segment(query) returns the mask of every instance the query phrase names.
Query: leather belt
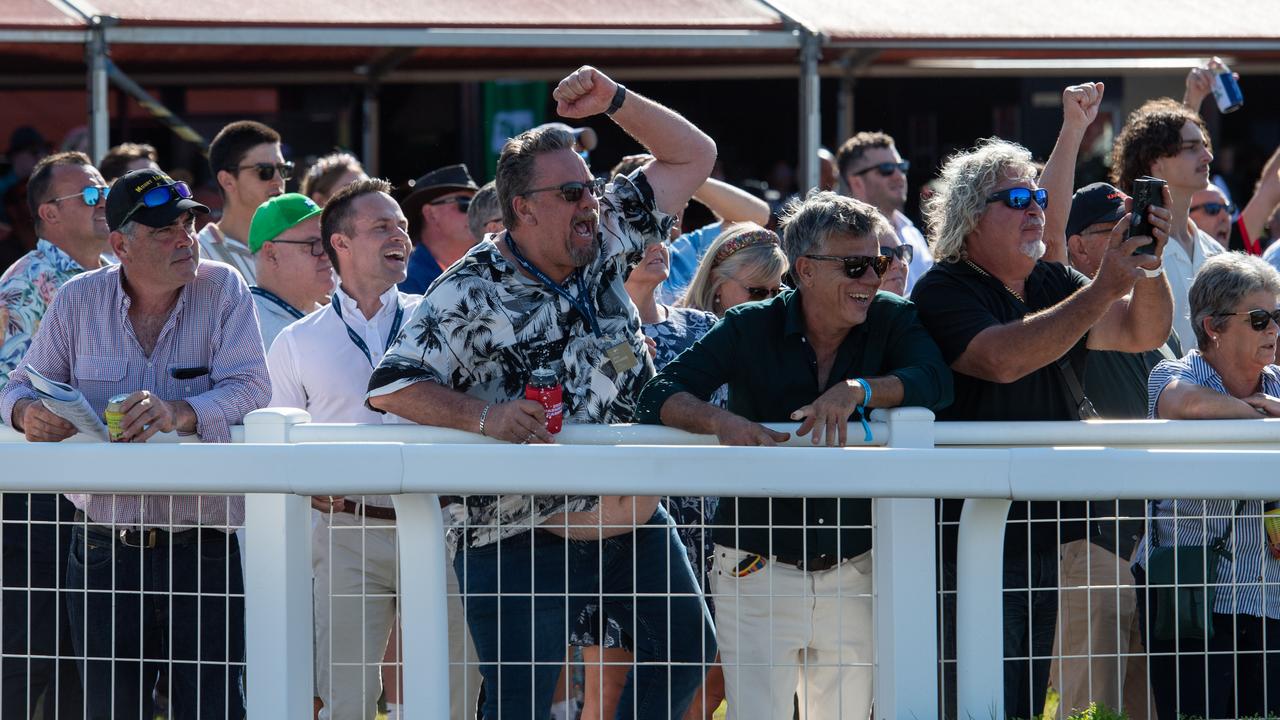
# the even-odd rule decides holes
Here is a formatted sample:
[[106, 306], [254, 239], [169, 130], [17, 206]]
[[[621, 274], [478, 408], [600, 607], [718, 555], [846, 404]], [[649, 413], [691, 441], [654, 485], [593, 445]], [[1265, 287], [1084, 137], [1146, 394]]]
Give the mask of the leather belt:
[[115, 542], [127, 547], [151, 549], [163, 545], [185, 545], [203, 542], [224, 543], [228, 541], [229, 534], [213, 528], [190, 528], [173, 532], [159, 528], [121, 529], [86, 522], [86, 517], [79, 510], [75, 515], [74, 521], [86, 530], [88, 535]]
[[807, 558], [791, 558], [784, 556], [775, 556], [772, 561], [795, 567], [801, 571], [816, 572], [826, 571], [833, 568], [849, 559], [826, 554]]
[[394, 521], [397, 519], [395, 509], [361, 503], [352, 503], [348, 501], [344, 503], [343, 509], [340, 512], [349, 513], [358, 516], [364, 516], [370, 518], [389, 521]]

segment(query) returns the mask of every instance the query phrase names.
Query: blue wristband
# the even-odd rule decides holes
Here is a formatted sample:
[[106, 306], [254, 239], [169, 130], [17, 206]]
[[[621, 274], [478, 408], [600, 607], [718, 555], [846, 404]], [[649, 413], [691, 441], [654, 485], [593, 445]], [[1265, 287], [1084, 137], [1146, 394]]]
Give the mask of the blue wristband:
[[864, 441], [870, 443], [873, 439], [872, 433], [867, 418], [867, 406], [870, 402], [872, 397], [872, 390], [870, 385], [865, 379], [859, 378], [853, 379], [862, 389], [864, 393], [864, 397], [861, 402], [856, 408], [859, 414], [861, 424], [864, 430]]

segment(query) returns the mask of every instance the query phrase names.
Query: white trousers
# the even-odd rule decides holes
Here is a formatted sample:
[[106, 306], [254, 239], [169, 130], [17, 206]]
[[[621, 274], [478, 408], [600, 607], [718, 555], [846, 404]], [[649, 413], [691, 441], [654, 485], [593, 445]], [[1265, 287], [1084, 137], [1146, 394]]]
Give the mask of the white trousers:
[[872, 555], [870, 551], [823, 572], [804, 572], [790, 566], [768, 562], [762, 568], [739, 578], [734, 570], [751, 554], [716, 544], [712, 580], [718, 641], [725, 675], [729, 720], [791, 720], [797, 695], [801, 720], [864, 720], [870, 716], [873, 686]]

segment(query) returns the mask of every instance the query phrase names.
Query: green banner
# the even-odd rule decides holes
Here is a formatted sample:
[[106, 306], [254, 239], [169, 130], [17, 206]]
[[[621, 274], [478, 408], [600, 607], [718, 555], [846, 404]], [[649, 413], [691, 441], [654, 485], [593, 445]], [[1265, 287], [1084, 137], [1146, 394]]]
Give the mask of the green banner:
[[509, 81], [484, 82], [482, 102], [484, 120], [485, 162], [482, 175], [486, 181], [493, 179], [497, 160], [506, 140], [524, 131], [543, 123], [550, 94], [550, 88], [547, 82]]

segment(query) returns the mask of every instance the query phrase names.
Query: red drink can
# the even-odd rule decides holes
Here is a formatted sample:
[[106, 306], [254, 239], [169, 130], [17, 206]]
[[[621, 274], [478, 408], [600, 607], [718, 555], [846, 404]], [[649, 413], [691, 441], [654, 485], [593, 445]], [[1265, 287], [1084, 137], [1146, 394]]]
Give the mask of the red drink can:
[[525, 389], [525, 398], [538, 402], [543, 406], [545, 414], [546, 428], [552, 435], [561, 432], [563, 421], [563, 388], [554, 371], [546, 367], [540, 367], [532, 373], [529, 381]]

